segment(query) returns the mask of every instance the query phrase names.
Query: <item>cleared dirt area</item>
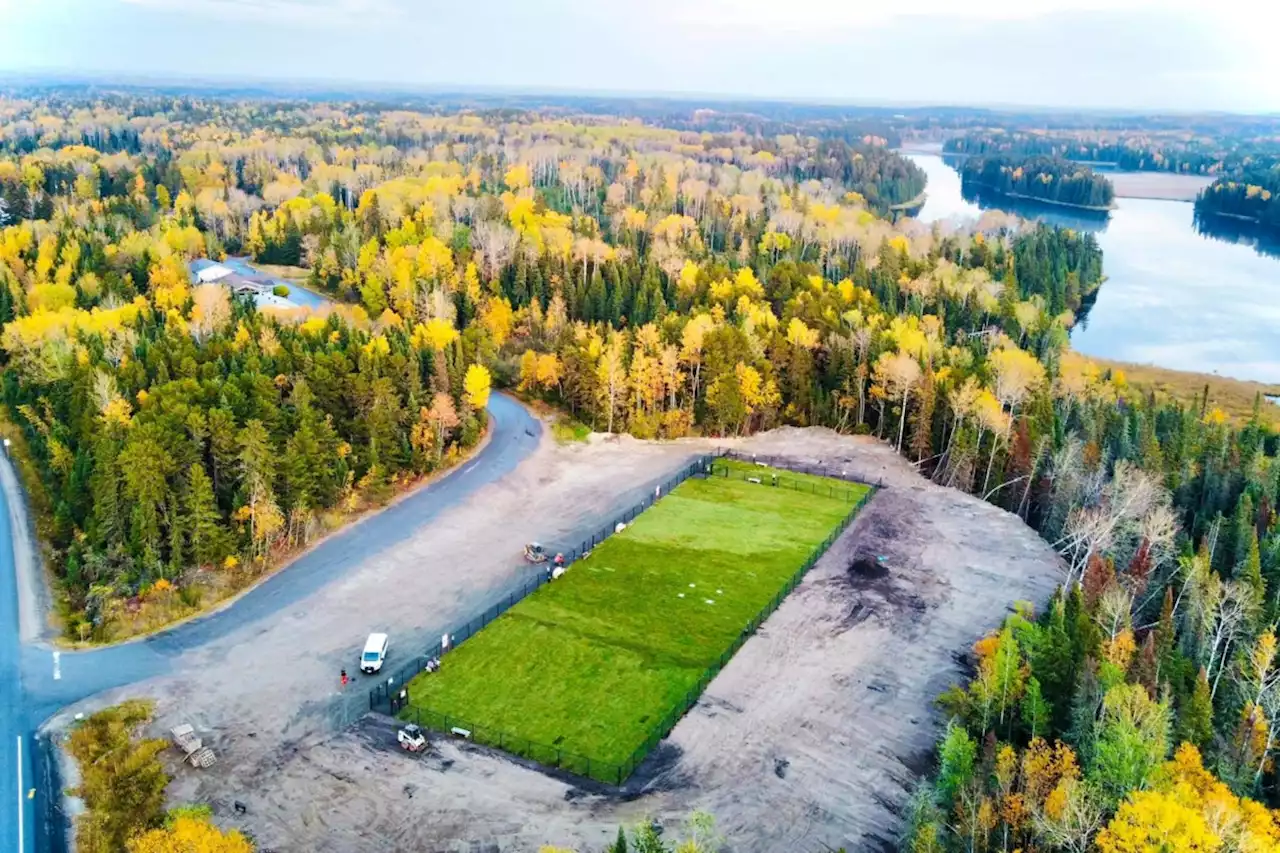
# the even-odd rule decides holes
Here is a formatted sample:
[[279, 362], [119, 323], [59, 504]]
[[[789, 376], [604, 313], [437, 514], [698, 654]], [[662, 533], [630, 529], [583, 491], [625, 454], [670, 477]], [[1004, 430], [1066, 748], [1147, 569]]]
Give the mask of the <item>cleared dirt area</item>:
[[[614, 836], [618, 825], [649, 817], [676, 825], [695, 807], [713, 812], [733, 851], [878, 849], [898, 833], [900, 808], [916, 775], [927, 769], [940, 720], [931, 703], [938, 693], [961, 676], [966, 651], [1017, 600], [1043, 601], [1058, 579], [1059, 561], [1045, 544], [1016, 518], [971, 497], [927, 483], [886, 446], [821, 430], [784, 429], [739, 442], [644, 443], [624, 438], [563, 447], [546, 442], [511, 475], [425, 526], [400, 547], [376, 554], [293, 610], [174, 660], [174, 675], [93, 700], [93, 707], [126, 695], [150, 694], [158, 699], [158, 730], [189, 720], [219, 753], [219, 764], [205, 772], [176, 767], [173, 800], [210, 802], [221, 822], [247, 829], [267, 851], [518, 851], [552, 843], [592, 851]], [[470, 744], [443, 741], [424, 759], [398, 752], [391, 724], [371, 718], [343, 730], [335, 725], [366, 707], [366, 683], [358, 678], [349, 697], [338, 696], [338, 670], [355, 671], [355, 658], [368, 631], [388, 630], [396, 652], [408, 653], [479, 610], [523, 574], [520, 546], [531, 539], [564, 545], [636, 500], [693, 454], [721, 445], [825, 465], [886, 486], [757, 635], [748, 642], [622, 794], [584, 788]]]

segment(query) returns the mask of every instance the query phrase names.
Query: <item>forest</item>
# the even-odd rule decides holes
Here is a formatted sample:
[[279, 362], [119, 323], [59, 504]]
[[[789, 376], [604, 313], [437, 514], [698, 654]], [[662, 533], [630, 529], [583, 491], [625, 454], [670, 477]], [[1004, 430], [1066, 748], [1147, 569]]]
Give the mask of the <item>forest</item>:
[[988, 192], [1000, 195], [1094, 210], [1106, 210], [1113, 204], [1114, 189], [1108, 179], [1085, 166], [1062, 159], [1036, 156], [1023, 160], [1004, 157], [970, 157], [961, 164], [962, 187], [969, 192]]
[[1204, 175], [1235, 174], [1246, 168], [1265, 168], [1277, 162], [1280, 153], [1270, 136], [1224, 134], [1219, 127], [1213, 135], [1192, 131], [1158, 132], [1136, 129], [1105, 133], [1092, 129], [1074, 132], [1023, 131], [1002, 128], [998, 130], [977, 130], [948, 138], [943, 145], [943, 152], [987, 158], [1002, 157], [1017, 159], [1046, 157], [1074, 161], [1126, 171], [1157, 171]]
[[1195, 202], [1196, 217], [1227, 217], [1255, 223], [1272, 234], [1280, 233], [1280, 202], [1276, 199], [1280, 191], [1280, 169], [1271, 168], [1248, 171], [1234, 178], [1222, 177], [1201, 191]]
[[[1055, 600], [1026, 606], [974, 648], [975, 678], [941, 698], [952, 721], [939, 748], [938, 773], [916, 794], [905, 850], [1147, 850], [1139, 839], [1197, 838], [1186, 850], [1267, 850], [1280, 843], [1276, 765], [1280, 682], [1273, 625], [1280, 614], [1279, 438], [1257, 418], [1232, 422], [1219, 410], [1152, 399], [1068, 349], [1068, 329], [1103, 275], [1104, 259], [1092, 235], [1035, 225], [949, 230], [885, 218], [887, 199], [910, 198], [918, 175], [879, 141], [671, 129], [624, 116], [564, 117], [528, 112], [432, 114], [334, 104], [119, 97], [88, 105], [47, 99], [0, 101], [0, 170], [10, 222], [0, 232], [0, 314], [6, 412], [31, 460], [31, 492], [67, 602], [68, 634], [109, 640], [125, 613], [166, 597], [197, 597], [210, 578], [259, 569], [322, 529], [327, 517], [376, 503], [461, 454], [478, 439], [491, 384], [552, 405], [595, 429], [643, 438], [742, 434], [787, 423], [879, 436], [938, 482], [968, 491], [1020, 515], [1061, 552], [1071, 568]], [[263, 309], [189, 276], [190, 260], [228, 254], [303, 267], [311, 285], [337, 301], [320, 309]], [[1096, 188], [1051, 162], [1033, 181]]]

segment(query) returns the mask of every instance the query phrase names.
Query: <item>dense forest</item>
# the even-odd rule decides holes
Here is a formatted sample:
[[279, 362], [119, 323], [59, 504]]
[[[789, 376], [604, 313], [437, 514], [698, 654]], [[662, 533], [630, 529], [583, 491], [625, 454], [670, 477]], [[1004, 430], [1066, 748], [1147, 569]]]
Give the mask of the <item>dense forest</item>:
[[[740, 434], [785, 423], [880, 436], [936, 481], [970, 491], [1019, 515], [1051, 541], [1072, 568], [1055, 600], [1019, 613], [975, 648], [976, 678], [942, 698], [953, 721], [939, 749], [940, 774], [917, 794], [907, 850], [1149, 850], [1134, 840], [1188, 833], [1206, 850], [1267, 850], [1279, 843], [1275, 757], [1280, 694], [1273, 623], [1280, 610], [1277, 436], [1257, 422], [1231, 423], [1219, 411], [1150, 399], [1068, 349], [1068, 329], [1102, 276], [1103, 258], [1092, 235], [1040, 226], [950, 231], [884, 218], [887, 199], [910, 198], [918, 176], [878, 142], [677, 130], [622, 118], [353, 111], [343, 105], [181, 99], [54, 109], [46, 102], [5, 102], [0, 165], [11, 223], [0, 232], [0, 307], [7, 416], [20, 429], [37, 477], [30, 483], [78, 634], [107, 639], [120, 612], [163, 596], [197, 594], [205, 578], [261, 564], [311, 535], [326, 514], [373, 503], [477, 440], [491, 382], [552, 403], [599, 430], [649, 437]], [[305, 267], [313, 285], [339, 301], [320, 309], [261, 309], [189, 278], [188, 261], [229, 252]], [[1051, 162], [1034, 182], [1094, 186]]]
[[1004, 157], [970, 157], [961, 164], [962, 187], [969, 192], [988, 192], [1011, 197], [1098, 210], [1108, 209], [1114, 200], [1114, 189], [1109, 180], [1085, 166], [1058, 158], [1032, 157], [1024, 160]]
[[1075, 161], [1127, 171], [1158, 171], [1205, 175], [1235, 173], [1245, 168], [1267, 167], [1276, 162], [1280, 152], [1271, 138], [1256, 138], [1222, 135], [1220, 127], [1217, 134], [1210, 136], [1191, 132], [1153, 133], [1140, 130], [1102, 134], [1092, 130], [1075, 133], [1013, 130], [973, 131], [947, 139], [943, 147], [944, 152], [985, 158], [998, 157], [1021, 159], [1042, 157]]
[[1245, 220], [1255, 223], [1273, 234], [1280, 233], [1280, 169], [1273, 168], [1246, 172], [1235, 178], [1220, 178], [1199, 193], [1195, 203], [1195, 212], [1198, 217], [1209, 217], [1222, 216]]

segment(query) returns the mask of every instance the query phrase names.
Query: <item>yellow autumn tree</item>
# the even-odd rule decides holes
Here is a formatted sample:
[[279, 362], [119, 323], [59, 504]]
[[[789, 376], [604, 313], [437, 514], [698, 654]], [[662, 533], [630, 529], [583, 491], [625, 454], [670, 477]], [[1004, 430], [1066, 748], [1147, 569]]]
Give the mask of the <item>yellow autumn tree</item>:
[[464, 392], [467, 403], [475, 410], [481, 410], [486, 406], [490, 395], [491, 383], [491, 377], [487, 368], [479, 364], [473, 364], [468, 367], [464, 380]]
[[537, 384], [537, 373], [538, 353], [531, 349], [526, 349], [522, 354], [520, 361], [519, 374], [520, 378], [518, 388], [523, 391], [528, 391]]
[[798, 348], [807, 349], [813, 349], [818, 345], [819, 339], [818, 330], [809, 328], [800, 318], [792, 318], [787, 328], [787, 339], [789, 343]]
[[480, 319], [483, 326], [488, 331], [496, 346], [500, 348], [510, 336], [514, 323], [514, 313], [509, 301], [505, 298], [493, 298], [486, 301], [481, 310]]
[[245, 836], [236, 830], [222, 831], [201, 816], [181, 814], [168, 822], [165, 827], [151, 830], [133, 838], [127, 844], [128, 853], [253, 853], [254, 847]]
[[442, 318], [436, 317], [424, 324], [420, 323], [415, 326], [412, 337], [412, 342], [418, 349], [432, 349], [438, 351], [442, 350], [459, 337], [459, 333], [452, 323]]
[[527, 165], [521, 164], [517, 164], [508, 169], [504, 176], [504, 184], [513, 191], [517, 191], [531, 185], [531, 178], [530, 171]]
[[1211, 832], [1202, 815], [1170, 794], [1154, 791], [1141, 791], [1134, 794], [1119, 807], [1115, 816], [1099, 835], [1095, 844], [1100, 853], [1214, 853], [1221, 848], [1222, 840]]
[[1151, 790], [1133, 792], [1120, 806], [1111, 821], [1098, 835], [1096, 845], [1100, 853], [1212, 853], [1230, 851], [1258, 853], [1280, 849], [1280, 820], [1277, 813], [1250, 799], [1238, 797], [1220, 780], [1204, 768], [1199, 751], [1191, 744], [1183, 744], [1170, 761], [1164, 763], [1154, 775]]
[[537, 355], [535, 375], [537, 384], [543, 389], [548, 391], [559, 385], [563, 374], [562, 365], [556, 353], [545, 353]]

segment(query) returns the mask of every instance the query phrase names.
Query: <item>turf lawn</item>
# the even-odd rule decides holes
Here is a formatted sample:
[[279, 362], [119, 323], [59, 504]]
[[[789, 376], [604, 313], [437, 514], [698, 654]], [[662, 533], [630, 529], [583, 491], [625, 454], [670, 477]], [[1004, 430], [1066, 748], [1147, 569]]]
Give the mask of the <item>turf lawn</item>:
[[[409, 684], [411, 704], [450, 716], [450, 724], [469, 727], [477, 739], [498, 745], [497, 732], [505, 733], [501, 746], [539, 760], [550, 760], [525, 740], [609, 764], [624, 765], [681, 705], [703, 677], [840, 522], [867, 488], [817, 477], [775, 472], [806, 491], [749, 483], [743, 476], [761, 477], [768, 485], [775, 470], [749, 464], [719, 461], [731, 476], [688, 480], [552, 583], [544, 586], [447, 655], [439, 673], [421, 675]], [[610, 773], [593, 768], [591, 774], [606, 779]]]

